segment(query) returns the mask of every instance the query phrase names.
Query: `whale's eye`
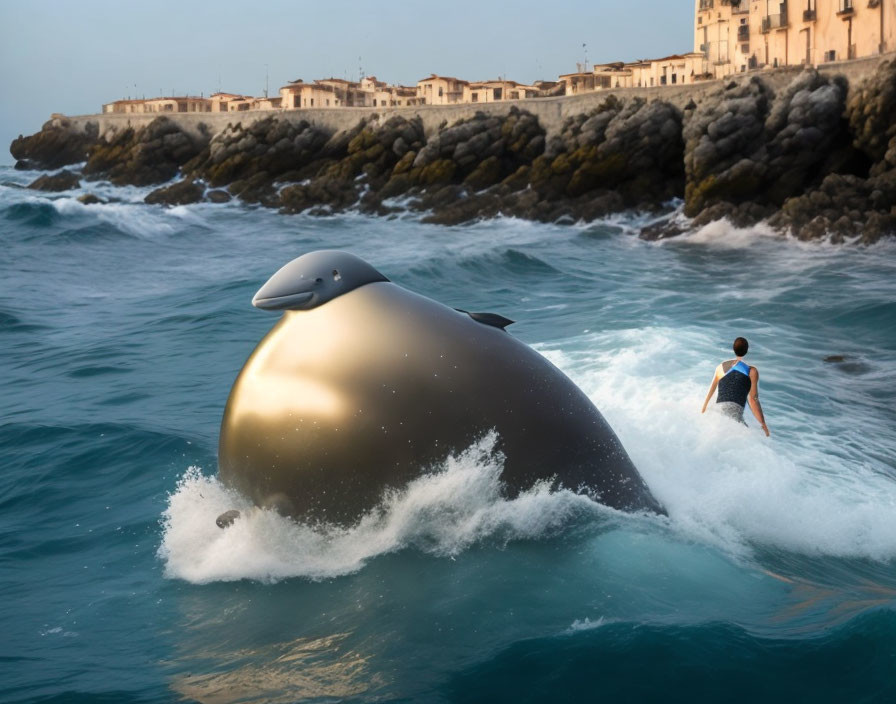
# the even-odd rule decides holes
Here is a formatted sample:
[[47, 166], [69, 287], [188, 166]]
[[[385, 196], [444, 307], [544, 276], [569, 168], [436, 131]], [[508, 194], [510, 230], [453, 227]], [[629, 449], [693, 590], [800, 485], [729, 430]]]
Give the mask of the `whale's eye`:
[[338, 270], [333, 269], [332, 275], [334, 280], [335, 281], [340, 281], [342, 277]]
[[323, 281], [323, 279], [318, 277], [318, 278], [315, 279], [315, 283], [317, 284], [321, 284]]

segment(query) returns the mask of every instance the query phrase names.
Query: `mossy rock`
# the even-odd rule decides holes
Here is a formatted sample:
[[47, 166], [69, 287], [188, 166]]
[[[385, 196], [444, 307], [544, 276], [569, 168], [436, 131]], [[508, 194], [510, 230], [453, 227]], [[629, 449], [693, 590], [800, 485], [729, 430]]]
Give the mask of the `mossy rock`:
[[422, 185], [430, 186], [436, 184], [451, 183], [457, 170], [457, 165], [453, 160], [447, 159], [440, 159], [423, 168], [419, 180]]
[[474, 190], [482, 190], [497, 183], [501, 178], [501, 162], [497, 157], [493, 156], [484, 160], [464, 179], [463, 183]]
[[762, 189], [763, 184], [761, 179], [753, 173], [749, 173], [740, 178], [722, 180], [712, 174], [698, 183], [691, 182], [686, 185], [685, 194], [685, 214], [692, 218], [706, 207], [718, 201], [739, 202], [754, 195]]
[[568, 153], [562, 153], [555, 158], [551, 163], [551, 172], [555, 175], [562, 175], [571, 172], [575, 167], [573, 160]]
[[378, 194], [383, 199], [399, 196], [405, 193], [415, 185], [415, 182], [408, 173], [393, 174], [388, 181], [380, 190]]
[[512, 191], [522, 191], [527, 187], [530, 179], [531, 167], [523, 165], [519, 167], [516, 171], [507, 177], [502, 181], [502, 185], [507, 186]]
[[411, 150], [404, 154], [404, 156], [397, 162], [392, 171], [393, 175], [397, 175], [405, 173], [411, 170], [417, 154], [416, 151]]
[[371, 129], [365, 128], [349, 141], [347, 149], [348, 154], [352, 154], [366, 150], [374, 146], [378, 142], [374, 133]]

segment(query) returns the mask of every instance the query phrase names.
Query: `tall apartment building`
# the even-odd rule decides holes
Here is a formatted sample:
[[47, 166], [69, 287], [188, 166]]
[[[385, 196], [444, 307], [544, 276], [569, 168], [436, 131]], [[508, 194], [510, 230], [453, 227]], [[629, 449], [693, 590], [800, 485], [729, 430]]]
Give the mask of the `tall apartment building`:
[[719, 77], [758, 68], [806, 64], [816, 66], [823, 63], [872, 56], [896, 50], [896, 0], [695, 0], [695, 51], [703, 55], [704, 73]]

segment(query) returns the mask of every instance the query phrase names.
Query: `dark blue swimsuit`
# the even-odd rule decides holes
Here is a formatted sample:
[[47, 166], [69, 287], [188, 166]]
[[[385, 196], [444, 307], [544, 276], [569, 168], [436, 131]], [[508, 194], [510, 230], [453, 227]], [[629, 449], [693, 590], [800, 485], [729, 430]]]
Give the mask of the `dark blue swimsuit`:
[[[742, 361], [737, 361], [718, 382], [717, 404], [735, 404], [739, 407], [737, 414], [742, 421], [743, 413], [752, 384], [750, 376], [750, 367]], [[730, 415], [735, 416], [730, 405], [722, 409], [728, 410]]]

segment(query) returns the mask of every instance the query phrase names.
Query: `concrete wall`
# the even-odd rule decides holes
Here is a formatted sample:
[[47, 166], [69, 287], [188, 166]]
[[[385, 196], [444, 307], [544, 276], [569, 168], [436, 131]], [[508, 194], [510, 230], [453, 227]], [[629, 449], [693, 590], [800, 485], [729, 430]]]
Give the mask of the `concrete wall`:
[[[683, 108], [691, 99], [697, 103], [732, 79], [741, 80], [756, 74], [776, 88], [786, 86], [803, 68], [795, 66], [771, 71], [754, 71], [724, 79], [693, 84], [644, 88], [624, 88], [591, 92], [580, 95], [478, 104], [438, 105], [380, 108], [323, 108], [292, 110], [255, 110], [236, 113], [175, 113], [165, 115], [189, 133], [198, 134], [203, 124], [211, 135], [221, 131], [228, 125], [243, 122], [251, 123], [271, 116], [297, 123], [303, 120], [333, 132], [351, 129], [363, 118], [378, 114], [383, 120], [397, 114], [406, 117], [421, 116], [427, 137], [437, 132], [443, 122], [449, 124], [482, 112], [489, 114], [506, 114], [512, 105], [536, 115], [549, 136], [559, 132], [566, 117], [589, 112], [613, 94], [623, 100], [639, 97], [649, 100], [660, 99]], [[100, 134], [132, 127], [143, 127], [156, 118], [158, 114], [99, 114], [69, 117], [75, 129], [83, 129], [89, 123], [98, 123]], [[882, 60], [896, 58], [894, 54], [846, 62], [823, 64], [818, 71], [828, 75], [844, 74], [853, 86], [875, 69]]]

